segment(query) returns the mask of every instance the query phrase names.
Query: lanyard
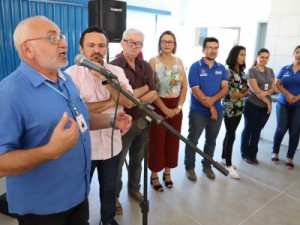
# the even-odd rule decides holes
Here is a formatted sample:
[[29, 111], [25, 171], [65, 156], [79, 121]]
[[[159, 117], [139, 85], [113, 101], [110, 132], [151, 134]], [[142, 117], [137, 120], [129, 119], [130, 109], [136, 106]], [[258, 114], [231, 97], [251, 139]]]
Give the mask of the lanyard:
[[[77, 117], [79, 114], [78, 110], [77, 108], [73, 102], [69, 93], [70, 99], [66, 97], [64, 93], [56, 88], [48, 82], [46, 81], [43, 82], [50, 88], [59, 94], [66, 100], [69, 105], [74, 111]], [[69, 90], [66, 87], [67, 91]]]
[[266, 68], [264, 73], [260, 72], [260, 70], [255, 66], [254, 68], [257, 70], [267, 85], [268, 81], [267, 73]]

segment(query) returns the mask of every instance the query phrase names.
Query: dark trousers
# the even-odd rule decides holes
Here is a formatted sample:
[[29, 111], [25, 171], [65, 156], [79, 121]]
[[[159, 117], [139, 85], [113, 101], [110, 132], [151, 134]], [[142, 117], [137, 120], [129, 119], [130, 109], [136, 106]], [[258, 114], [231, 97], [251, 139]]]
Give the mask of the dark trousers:
[[99, 185], [99, 191], [101, 207], [101, 220], [103, 223], [107, 223], [114, 219], [115, 215], [116, 195], [116, 188], [117, 174], [120, 157], [120, 154], [117, 155], [109, 159], [103, 160], [92, 160], [91, 173], [91, 179], [92, 177], [94, 172], [97, 167], [97, 169]]
[[[173, 168], [177, 167], [178, 163], [179, 141], [178, 137], [177, 137], [169, 131], [163, 126], [156, 123], [152, 123], [150, 129], [150, 139], [148, 153], [148, 165], [149, 169], [153, 172], [158, 172], [167, 167], [169, 168]], [[181, 111], [180, 113], [172, 118], [164, 118], [164, 121], [180, 133], [181, 129], [182, 119], [183, 115]], [[179, 97], [177, 98], [160, 98], [168, 108], [176, 108], [177, 106]], [[155, 112], [164, 117], [166, 116], [163, 113], [157, 106]]]
[[270, 114], [267, 114], [267, 108], [262, 108], [257, 106], [250, 102], [251, 101], [246, 100], [245, 102], [244, 117], [244, 128], [242, 132], [241, 139], [241, 156], [244, 158], [249, 158], [256, 159], [257, 154], [258, 150], [258, 145], [260, 137], [261, 132], [267, 122], [269, 118]]
[[17, 219], [19, 223], [19, 225], [89, 225], [89, 208], [88, 199], [86, 198], [83, 202], [76, 206], [64, 212], [48, 215], [41, 215], [29, 214], [18, 216], [17, 215]]
[[224, 121], [226, 129], [226, 133], [224, 138], [223, 145], [222, 158], [225, 158], [226, 160], [226, 164], [227, 166], [231, 166], [232, 164], [231, 157], [232, 159], [233, 144], [235, 140], [236, 135], [235, 137], [236, 130], [240, 122], [242, 115], [238, 116], [230, 117], [224, 117]]
[[132, 193], [140, 191], [140, 183], [142, 171], [142, 162], [144, 158], [144, 154], [147, 149], [149, 142], [149, 132], [151, 128], [147, 127], [144, 129], [140, 128], [135, 120], [129, 130], [126, 134], [122, 136], [122, 145], [123, 145], [121, 153], [120, 160], [118, 168], [117, 183], [117, 198], [119, 198], [120, 193], [122, 189], [123, 184], [122, 179], [122, 168], [125, 162], [126, 157], [128, 152], [129, 152], [128, 176], [128, 192]]

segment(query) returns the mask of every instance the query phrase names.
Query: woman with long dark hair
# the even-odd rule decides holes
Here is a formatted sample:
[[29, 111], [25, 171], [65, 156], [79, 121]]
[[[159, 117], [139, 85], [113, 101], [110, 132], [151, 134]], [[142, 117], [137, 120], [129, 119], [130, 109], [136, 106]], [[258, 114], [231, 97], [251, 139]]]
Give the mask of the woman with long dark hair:
[[224, 98], [223, 103], [223, 112], [224, 120], [226, 131], [223, 143], [222, 159], [222, 163], [229, 172], [230, 176], [235, 179], [239, 179], [240, 177], [236, 171], [234, 166], [232, 166], [232, 162], [231, 160], [232, 156], [233, 144], [235, 140], [235, 136], [236, 130], [240, 122], [244, 109], [244, 99], [248, 94], [248, 88], [247, 79], [244, 70], [246, 66], [245, 62], [246, 56], [246, 51], [245, 47], [237, 45], [232, 48], [226, 60], [226, 64], [228, 67], [227, 71], [228, 73], [228, 83], [229, 87], [228, 92]]

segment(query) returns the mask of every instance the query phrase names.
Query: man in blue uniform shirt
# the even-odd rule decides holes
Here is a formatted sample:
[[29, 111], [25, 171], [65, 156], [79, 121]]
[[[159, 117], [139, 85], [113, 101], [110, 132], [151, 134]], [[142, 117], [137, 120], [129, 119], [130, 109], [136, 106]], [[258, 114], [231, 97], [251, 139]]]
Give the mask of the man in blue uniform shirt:
[[[228, 76], [225, 67], [221, 64], [216, 62], [215, 60], [218, 54], [219, 44], [218, 40], [213, 37], [207, 37], [203, 43], [203, 49], [204, 57], [197, 62], [193, 63], [189, 71], [188, 78], [189, 85], [191, 89], [191, 99], [189, 117], [189, 129], [188, 140], [197, 146], [200, 136], [205, 128], [205, 137], [204, 152], [212, 158], [213, 157], [217, 138], [222, 122], [222, 107], [220, 101], [228, 91]], [[185, 165], [188, 178], [194, 182], [198, 179], [194, 170], [195, 166], [195, 151], [186, 144], [185, 153]], [[203, 171], [209, 179], [214, 179], [215, 175], [211, 168], [211, 164], [208, 160], [204, 159], [202, 161]]]
[[[67, 55], [67, 44], [65, 38], [58, 26], [42, 15], [22, 20], [16, 28], [14, 35], [14, 42], [22, 63], [16, 70], [0, 83], [0, 104], [3, 110], [0, 116], [0, 177], [7, 176], [7, 196], [10, 213], [16, 214], [20, 225], [87, 225], [89, 216], [87, 198], [89, 191], [89, 187], [91, 156], [90, 136], [89, 129], [97, 129], [111, 127], [110, 115], [94, 114], [89, 114], [87, 109], [70, 77], [59, 70], [68, 64]], [[116, 126], [125, 133], [129, 129], [131, 122], [131, 117], [122, 112], [117, 115]]]

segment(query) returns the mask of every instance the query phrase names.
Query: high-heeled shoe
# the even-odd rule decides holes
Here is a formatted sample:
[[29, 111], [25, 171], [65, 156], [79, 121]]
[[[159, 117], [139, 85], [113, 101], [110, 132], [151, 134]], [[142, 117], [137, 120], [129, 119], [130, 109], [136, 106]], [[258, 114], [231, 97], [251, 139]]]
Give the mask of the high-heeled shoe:
[[165, 179], [166, 176], [170, 176], [170, 174], [167, 174], [163, 173], [163, 180], [167, 188], [172, 188], [173, 187], [173, 183], [170, 179], [170, 181], [166, 181], [166, 177]]
[[164, 191], [163, 187], [160, 183], [156, 185], [153, 184], [153, 180], [158, 180], [158, 177], [153, 177], [155, 178], [150, 177], [150, 182], [151, 184], [154, 189], [155, 190], [159, 192], [163, 192]]

